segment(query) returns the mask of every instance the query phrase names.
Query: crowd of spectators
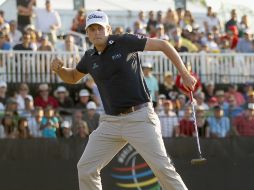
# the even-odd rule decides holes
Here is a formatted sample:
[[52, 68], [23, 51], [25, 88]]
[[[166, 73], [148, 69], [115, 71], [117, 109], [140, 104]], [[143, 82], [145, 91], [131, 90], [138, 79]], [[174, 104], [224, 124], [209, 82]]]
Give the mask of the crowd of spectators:
[[[84, 87], [71, 96], [66, 86], [57, 86], [54, 90], [47, 84], [39, 84], [36, 94], [29, 94], [29, 84], [23, 82], [16, 91], [8, 91], [8, 87], [5, 81], [0, 81], [0, 107], [1, 113], [0, 138], [8, 138], [12, 139], [19, 138], [87, 138], [91, 132], [98, 127], [100, 114], [103, 113], [103, 107], [97, 87], [92, 78], [88, 76], [84, 83]], [[240, 22], [235, 9], [231, 10], [231, 17], [225, 24], [221, 23], [212, 7], [208, 7], [206, 16], [202, 24], [198, 25], [191, 12], [180, 8], [176, 10], [169, 9], [165, 12], [160, 11], [156, 12], [150, 11], [146, 17], [144, 11], [139, 12], [137, 20], [128, 28], [119, 27], [113, 28], [112, 33], [117, 34], [128, 32], [169, 41], [178, 52], [250, 52], [254, 52], [253, 34], [250, 28], [248, 15], [243, 15]], [[198, 129], [201, 137], [208, 138], [212, 137], [223, 138], [233, 135], [254, 136], [254, 91], [252, 84], [245, 84], [240, 91], [234, 83], [225, 88], [220, 90], [211, 80], [203, 85], [197, 75], [198, 83], [194, 93]], [[71, 35], [66, 35], [64, 40], [57, 35], [62, 23], [58, 12], [53, 9], [50, 0], [45, 0], [45, 8], [36, 8], [36, 0], [17, 0], [18, 20], [6, 21], [3, 11], [0, 11], [0, 50], [54, 51], [61, 51], [78, 52], [79, 48], [75, 43], [75, 37]], [[159, 116], [161, 123], [161, 129], [163, 137], [178, 137], [195, 136], [192, 112], [188, 98], [181, 85], [181, 79], [178, 75], [175, 80], [171, 72], [166, 72], [161, 83], [153, 74], [153, 62], [144, 62], [142, 66], [145, 78], [155, 109]], [[86, 11], [81, 7], [73, 20], [71, 30], [85, 35], [84, 31]], [[31, 22], [34, 17], [35, 23]], [[191, 68], [187, 65], [190, 72]]]

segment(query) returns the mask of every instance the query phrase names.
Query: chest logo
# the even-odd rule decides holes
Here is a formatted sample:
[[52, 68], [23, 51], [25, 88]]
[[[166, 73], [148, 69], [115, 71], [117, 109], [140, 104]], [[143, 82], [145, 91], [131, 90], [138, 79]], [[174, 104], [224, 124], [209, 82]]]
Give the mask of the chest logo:
[[92, 69], [95, 69], [99, 67], [100, 66], [96, 64], [98, 63], [93, 63]]
[[114, 60], [119, 59], [123, 56], [119, 53], [112, 56], [113, 61]]

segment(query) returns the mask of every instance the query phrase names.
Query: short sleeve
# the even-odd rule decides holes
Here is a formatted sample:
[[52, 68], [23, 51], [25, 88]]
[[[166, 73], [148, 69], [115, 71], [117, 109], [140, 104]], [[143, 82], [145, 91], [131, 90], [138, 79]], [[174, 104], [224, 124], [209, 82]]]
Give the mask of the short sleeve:
[[85, 54], [76, 66], [76, 69], [80, 72], [86, 74], [88, 73], [87, 67], [86, 60], [87, 53], [85, 53]]
[[146, 44], [147, 38], [144, 36], [139, 34], [133, 35], [135, 34], [127, 34], [123, 35], [123, 42], [124, 47], [129, 48], [127, 49], [131, 52], [141, 51], [145, 51], [144, 50]]

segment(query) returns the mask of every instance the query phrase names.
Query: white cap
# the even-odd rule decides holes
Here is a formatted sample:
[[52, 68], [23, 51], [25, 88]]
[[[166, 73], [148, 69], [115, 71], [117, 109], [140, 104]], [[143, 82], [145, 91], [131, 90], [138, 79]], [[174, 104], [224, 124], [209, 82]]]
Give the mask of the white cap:
[[84, 89], [83, 89], [79, 92], [79, 96], [89, 96], [90, 94], [88, 90]]
[[71, 123], [68, 121], [66, 120], [62, 122], [61, 127], [64, 128], [70, 128], [71, 127]]
[[142, 65], [142, 67], [148, 68], [152, 68], [153, 67], [152, 63], [148, 62], [144, 62]]
[[65, 87], [63, 86], [59, 86], [56, 90], [57, 93], [62, 92], [66, 92], [67, 91]]
[[90, 25], [94, 24], [98, 24], [104, 26], [104, 27], [109, 25], [108, 17], [104, 12], [100, 11], [94, 11], [90, 13], [89, 13], [86, 18], [86, 25], [85, 29], [87, 29]]
[[87, 104], [86, 108], [89, 109], [96, 109], [97, 107], [95, 103], [96, 102], [91, 101], [90, 100]]
[[7, 83], [4, 81], [0, 81], [0, 88], [5, 87], [3, 88], [7, 88]]

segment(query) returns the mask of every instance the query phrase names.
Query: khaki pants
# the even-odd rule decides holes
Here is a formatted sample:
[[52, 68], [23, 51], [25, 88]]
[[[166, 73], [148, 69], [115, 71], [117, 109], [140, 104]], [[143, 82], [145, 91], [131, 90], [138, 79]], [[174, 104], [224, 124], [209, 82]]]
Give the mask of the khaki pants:
[[90, 135], [88, 143], [82, 156], [78, 163], [78, 170], [80, 190], [102, 190], [100, 174], [100, 170], [110, 162], [111, 160], [128, 141], [133, 146], [144, 159], [156, 175], [163, 190], [187, 190], [187, 188], [182, 180], [180, 176], [170, 162], [170, 160], [167, 156], [160, 129], [160, 122], [151, 105], [149, 106], [128, 114], [121, 116], [102, 115], [100, 119], [100, 126]]

